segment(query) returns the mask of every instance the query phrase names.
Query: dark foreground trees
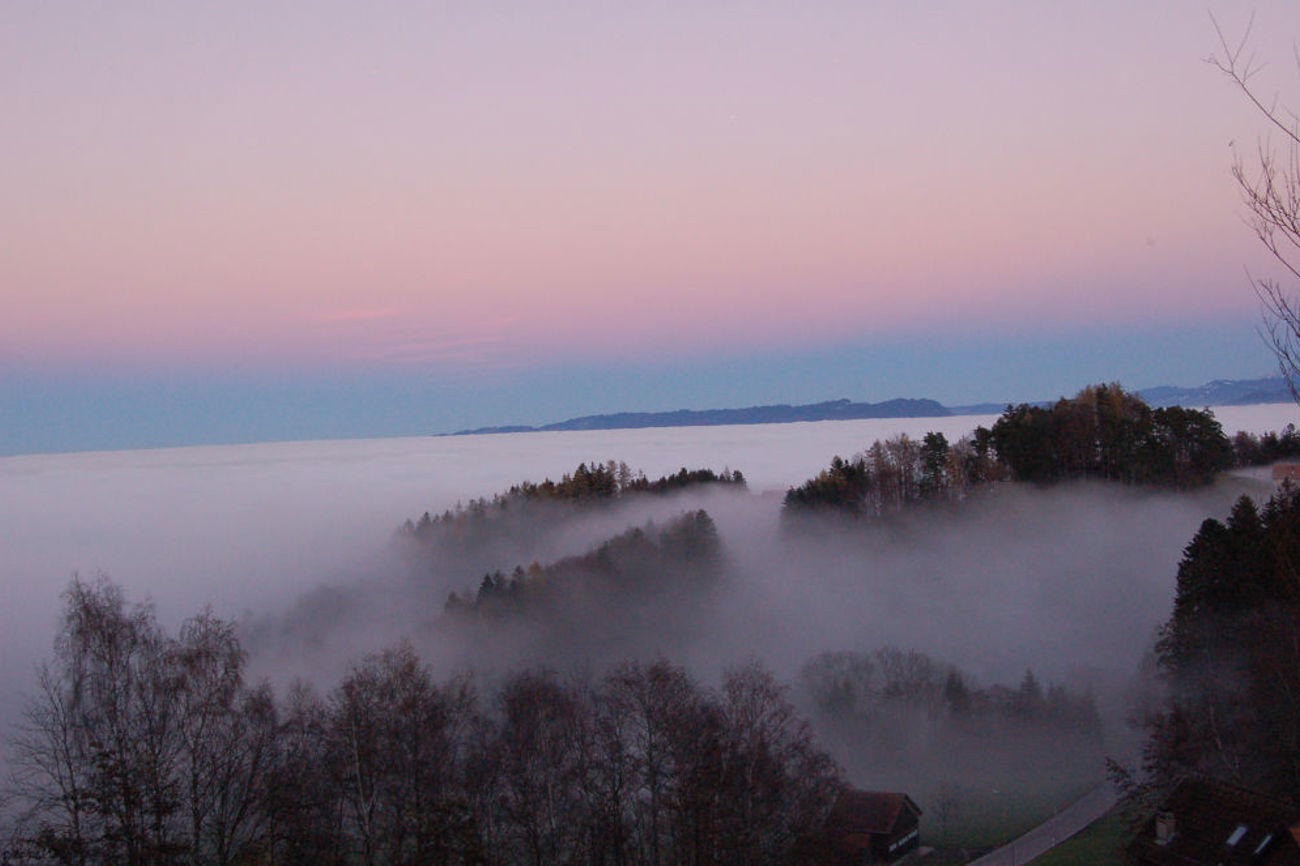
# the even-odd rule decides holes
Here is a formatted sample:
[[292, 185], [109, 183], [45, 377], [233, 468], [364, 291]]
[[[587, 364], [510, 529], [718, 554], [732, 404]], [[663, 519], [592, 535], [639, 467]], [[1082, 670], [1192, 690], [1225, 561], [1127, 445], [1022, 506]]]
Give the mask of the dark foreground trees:
[[75, 579], [65, 594], [65, 611], [53, 661], [39, 670], [37, 696], [31, 701], [13, 745], [18, 796], [27, 806], [12, 859], [72, 863], [235, 863], [248, 856], [262, 838], [267, 774], [273, 763], [277, 727], [275, 709], [267, 687], [249, 688], [241, 680], [245, 658], [231, 626], [205, 612], [185, 623], [176, 637], [164, 635], [148, 605], [128, 605], [119, 588], [104, 580], [87, 583]]
[[1260, 511], [1248, 497], [1239, 500], [1226, 522], [1206, 520], [1186, 549], [1180, 566], [1173, 613], [1162, 631], [1156, 654], [1166, 693], [1145, 713], [1147, 783], [1166, 792], [1181, 775], [1198, 772], [1291, 800], [1300, 800], [1300, 570], [1300, 500], [1292, 490], [1283, 490]]
[[187, 622], [173, 638], [160, 629], [150, 606], [127, 604], [119, 588], [102, 580], [71, 584], [54, 660], [44, 669], [15, 744], [18, 823], [4, 841], [0, 862], [82, 864], [677, 864], [780, 864], [794, 861], [820, 826], [840, 783], [835, 769], [770, 673], [752, 664], [728, 672], [719, 691], [706, 689], [669, 662], [625, 663], [598, 680], [533, 669], [512, 674], [485, 703], [466, 677], [439, 682], [408, 645], [362, 660], [328, 696], [297, 685], [283, 702], [244, 681], [244, 656], [230, 624], [205, 613]]

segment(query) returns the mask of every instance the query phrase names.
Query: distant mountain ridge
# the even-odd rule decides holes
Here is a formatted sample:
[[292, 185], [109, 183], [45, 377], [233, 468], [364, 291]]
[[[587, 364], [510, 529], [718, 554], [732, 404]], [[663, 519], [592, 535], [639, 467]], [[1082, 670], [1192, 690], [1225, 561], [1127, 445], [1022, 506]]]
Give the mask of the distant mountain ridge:
[[955, 414], [934, 400], [898, 398], [877, 403], [859, 403], [843, 399], [800, 405], [778, 404], [734, 409], [680, 410], [661, 412], [627, 412], [584, 416], [538, 427], [518, 425], [457, 431], [454, 435], [470, 435], [490, 433], [631, 429], [659, 427], [742, 425], [809, 421], [915, 417], [943, 417]]
[[[946, 407], [934, 400], [899, 398], [876, 403], [853, 402], [847, 398], [802, 405], [778, 404], [732, 409], [688, 410], [652, 412], [626, 412], [583, 416], [541, 426], [516, 425], [475, 428], [442, 435], [471, 435], [499, 433], [632, 429], [663, 427], [710, 426], [780, 423], [801, 421], [852, 420], [915, 417], [946, 417], [956, 415], [989, 415], [1001, 413], [1010, 403], [983, 403]], [[1291, 402], [1293, 398], [1285, 379], [1280, 376], [1241, 380], [1216, 380], [1197, 387], [1158, 386], [1136, 391], [1152, 407], [1184, 406], [1190, 408]], [[1036, 401], [1032, 405], [1051, 406], [1054, 401]]]
[[[1157, 386], [1135, 391], [1148, 405], [1156, 408], [1179, 406], [1198, 409], [1213, 406], [1251, 405], [1292, 402], [1293, 398], [1285, 377], [1276, 376], [1242, 380], [1215, 380], [1197, 387]], [[954, 415], [1000, 414], [1008, 404], [987, 402], [983, 403], [947, 407]], [[1055, 400], [1029, 401], [1030, 405], [1046, 408], [1055, 404]]]
[[1146, 389], [1136, 392], [1152, 407], [1163, 407], [1177, 405], [1194, 408], [1201, 408], [1214, 405], [1247, 405], [1291, 402], [1293, 397], [1286, 379], [1280, 376], [1246, 380], [1215, 380], [1195, 388], [1182, 388], [1170, 386], [1160, 386]]

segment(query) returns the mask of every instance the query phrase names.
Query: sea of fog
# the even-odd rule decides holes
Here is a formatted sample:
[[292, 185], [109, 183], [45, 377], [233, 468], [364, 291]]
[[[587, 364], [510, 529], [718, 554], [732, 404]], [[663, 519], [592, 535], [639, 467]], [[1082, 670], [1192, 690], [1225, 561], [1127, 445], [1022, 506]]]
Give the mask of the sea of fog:
[[[135, 600], [152, 598], [164, 623], [171, 627], [206, 604], [227, 618], [280, 611], [315, 586], [364, 579], [403, 520], [502, 490], [519, 481], [559, 477], [583, 461], [622, 460], [653, 478], [685, 466], [740, 469], [757, 500], [764, 491], [780, 492], [818, 473], [834, 455], [851, 456], [879, 438], [939, 430], [953, 442], [995, 415], [758, 425], [283, 443], [11, 457], [0, 459], [0, 730], [9, 731], [16, 714], [16, 695], [32, 686], [34, 663], [48, 655], [63, 589], [72, 575], [108, 574]], [[1216, 408], [1226, 432], [1279, 430], [1300, 417], [1294, 404]], [[1172, 573], [1182, 541], [1160, 550], [1155, 605], [1172, 591]], [[1171, 530], [1176, 538], [1225, 505], [1222, 498], [1193, 506]], [[769, 595], [753, 612], [780, 627], [780, 595]], [[1104, 535], [1115, 530], [1101, 514], [1086, 530]], [[1054, 551], [1033, 550], [1042, 568], [1056, 568]], [[897, 559], [900, 572], [915, 567], [906, 559]], [[917, 599], [900, 597], [898, 605], [917, 605]], [[852, 619], [852, 611], [840, 610], [837, 619]]]

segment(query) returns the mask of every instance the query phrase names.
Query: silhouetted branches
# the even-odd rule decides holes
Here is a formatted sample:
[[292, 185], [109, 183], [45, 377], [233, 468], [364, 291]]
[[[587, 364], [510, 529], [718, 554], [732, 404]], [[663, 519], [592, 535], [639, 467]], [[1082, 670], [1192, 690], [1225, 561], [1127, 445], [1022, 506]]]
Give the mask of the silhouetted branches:
[[508, 675], [485, 706], [468, 678], [438, 681], [410, 646], [404, 644], [363, 660], [324, 698], [299, 685], [278, 705], [267, 686], [250, 687], [243, 682], [244, 655], [230, 625], [205, 612], [185, 623], [176, 637], [165, 635], [148, 606], [128, 606], [119, 588], [102, 580], [70, 585], [54, 662], [45, 668], [16, 744], [21, 818], [4, 863], [155, 864], [537, 864], [790, 863], [797, 841], [818, 830], [840, 785], [835, 764], [813, 744], [811, 733], [771, 674], [753, 663], [726, 673], [720, 692], [705, 688], [667, 661], [625, 663], [600, 679], [561, 676], [539, 667]]
[[[1267, 138], [1260, 139], [1251, 158], [1245, 159], [1234, 149], [1232, 172], [1247, 210], [1247, 222], [1291, 283], [1300, 277], [1300, 119], [1295, 110], [1276, 96], [1268, 97], [1258, 91], [1256, 78], [1264, 65], [1249, 49], [1253, 17], [1237, 43], [1231, 43], [1216, 20], [1214, 24], [1221, 50], [1206, 60], [1231, 81], [1282, 142], [1277, 147]], [[1263, 309], [1264, 335], [1294, 396], [1300, 400], [1296, 377], [1300, 374], [1300, 309], [1292, 289], [1276, 278], [1250, 276], [1250, 280]], [[1300, 57], [1295, 57], [1297, 66], [1300, 70]]]

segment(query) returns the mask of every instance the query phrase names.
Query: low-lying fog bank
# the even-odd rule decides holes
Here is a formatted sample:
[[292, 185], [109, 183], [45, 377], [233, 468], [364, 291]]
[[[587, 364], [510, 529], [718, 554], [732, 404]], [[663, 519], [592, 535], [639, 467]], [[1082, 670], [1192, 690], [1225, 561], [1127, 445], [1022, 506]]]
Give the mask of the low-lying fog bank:
[[[535, 648], [525, 633], [488, 650], [434, 626], [447, 593], [473, 587], [482, 573], [440, 572], [435, 563], [414, 564], [393, 542], [393, 531], [406, 519], [500, 491], [519, 480], [558, 477], [582, 460], [620, 459], [653, 477], [684, 466], [740, 469], [749, 480], [749, 492], [665, 499], [571, 524], [534, 552], [543, 564], [584, 551], [613, 533], [692, 508], [705, 508], [716, 523], [728, 564], [726, 576], [689, 628], [660, 628], [654, 621], [625, 641], [635, 651], [663, 652], [711, 677], [730, 664], [755, 656], [791, 682], [807, 659], [824, 650], [873, 650], [887, 644], [921, 650], [959, 665], [983, 680], [1016, 682], [1028, 665], [1045, 680], [1109, 681], [1128, 674], [1168, 609], [1178, 556], [1203, 517], [1223, 517], [1240, 492], [1267, 494], [1266, 482], [1233, 477], [1200, 494], [1155, 494], [1082, 486], [1005, 490], [954, 516], [919, 515], [891, 528], [794, 536], [779, 530], [780, 491], [817, 473], [834, 454], [851, 455], [878, 438], [938, 430], [955, 441], [989, 416], [800, 424], [281, 444], [7, 458], [0, 461], [0, 587], [0, 724], [8, 731], [15, 720], [16, 694], [31, 688], [33, 663], [48, 654], [62, 591], [73, 572], [110, 574], [132, 599], [153, 598], [163, 622], [173, 625], [208, 604], [222, 617], [241, 617], [258, 626], [253, 668], [282, 682], [301, 673], [319, 676], [325, 689], [348, 662], [408, 635], [436, 668], [445, 672], [488, 660], [514, 664]], [[1217, 409], [1226, 432], [1278, 430], [1295, 417], [1295, 406]], [[303, 642], [303, 617], [316, 637]], [[276, 629], [297, 616], [296, 629]]]
[[[542, 662], [559, 667], [603, 662], [588, 655], [593, 645], [611, 657], [664, 655], [710, 678], [741, 660], [757, 658], [786, 681], [794, 681], [803, 663], [824, 650], [872, 651], [886, 645], [917, 650], [958, 665], [984, 683], [1017, 683], [1027, 667], [1048, 681], [1107, 688], [1126, 682], [1171, 606], [1174, 571], [1183, 548], [1206, 516], [1223, 517], [1242, 491], [1264, 496], [1268, 488], [1245, 480], [1229, 479], [1196, 494], [1155, 493], [1075, 483], [1046, 489], [1010, 486], [948, 509], [918, 513], [881, 527], [827, 525], [805, 532], [781, 526], [778, 496], [710, 490], [600, 512], [572, 523], [530, 551], [472, 571], [459, 563], [444, 570], [436, 557], [412, 563], [394, 549], [390, 574], [312, 591], [286, 611], [251, 619], [248, 631], [255, 669], [279, 679], [308, 672], [327, 681], [337, 678], [353, 659], [410, 637], [439, 674], [471, 667], [489, 671]], [[699, 597], [684, 594], [678, 607], [663, 603], [633, 625], [620, 619], [617, 634], [593, 636], [611, 626], [596, 620], [569, 641], [557, 640], [546, 622], [516, 621], [492, 631], [458, 629], [441, 620], [447, 595], [475, 589], [486, 571], [580, 555], [618, 531], [703, 508], [715, 521], [726, 561], [724, 577]]]

